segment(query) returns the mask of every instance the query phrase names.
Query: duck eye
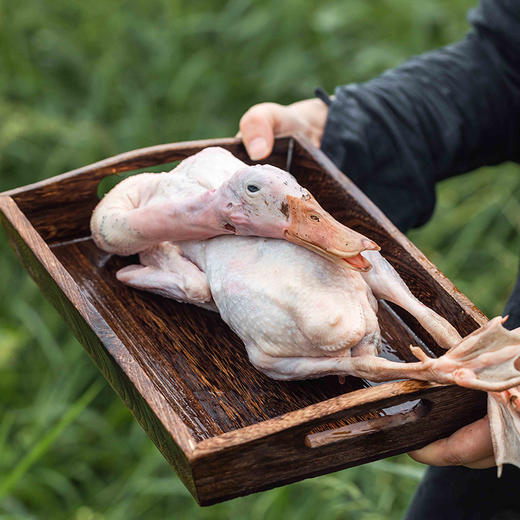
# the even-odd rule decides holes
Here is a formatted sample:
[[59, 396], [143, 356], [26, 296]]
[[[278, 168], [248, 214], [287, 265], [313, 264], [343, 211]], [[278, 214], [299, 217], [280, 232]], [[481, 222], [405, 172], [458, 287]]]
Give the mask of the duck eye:
[[252, 193], [259, 191], [260, 188], [258, 186], [250, 184], [250, 185], [247, 186], [247, 190]]
[[310, 215], [310, 218], [315, 221], [319, 222], [320, 220], [318, 216], [316, 215]]

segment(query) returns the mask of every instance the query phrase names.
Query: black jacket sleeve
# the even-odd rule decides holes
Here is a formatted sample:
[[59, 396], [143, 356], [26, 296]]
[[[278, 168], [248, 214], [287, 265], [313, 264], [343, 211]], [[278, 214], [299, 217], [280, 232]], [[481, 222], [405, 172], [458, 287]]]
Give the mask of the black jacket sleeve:
[[460, 42], [417, 57], [369, 82], [338, 87], [331, 105], [322, 141], [322, 150], [403, 230], [423, 224], [432, 214], [435, 203], [435, 182], [486, 165], [491, 165], [510, 160], [520, 162], [520, 0], [481, 0], [480, 5], [468, 14], [473, 30]]

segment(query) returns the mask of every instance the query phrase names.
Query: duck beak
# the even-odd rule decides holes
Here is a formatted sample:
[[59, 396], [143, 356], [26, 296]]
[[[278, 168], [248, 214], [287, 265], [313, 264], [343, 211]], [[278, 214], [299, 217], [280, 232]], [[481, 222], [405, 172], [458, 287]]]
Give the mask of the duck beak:
[[336, 221], [330, 214], [325, 211], [310, 194], [302, 198], [287, 196], [290, 226], [285, 230], [285, 237], [288, 241], [302, 246], [327, 258], [357, 271], [365, 272], [371, 268], [371, 264], [360, 253], [366, 250], [380, 250], [379, 246], [373, 241]]

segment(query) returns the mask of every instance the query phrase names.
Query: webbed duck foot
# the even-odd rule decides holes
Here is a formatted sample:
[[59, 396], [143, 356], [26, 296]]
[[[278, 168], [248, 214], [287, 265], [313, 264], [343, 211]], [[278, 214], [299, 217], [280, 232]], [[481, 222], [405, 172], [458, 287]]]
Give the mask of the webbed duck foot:
[[418, 347], [410, 347], [413, 353], [420, 361], [420, 372], [419, 379], [443, 383], [449, 383], [478, 390], [494, 392], [502, 392], [516, 386], [520, 385], [520, 330], [509, 331], [502, 326], [506, 318], [496, 317], [480, 328], [464, 338], [459, 344], [453, 347], [442, 356], [438, 358], [430, 358]]
[[516, 387], [497, 393], [488, 393], [488, 413], [495, 460], [498, 468], [498, 476], [500, 477], [502, 470], [502, 465], [508, 463], [520, 467], [520, 387]]

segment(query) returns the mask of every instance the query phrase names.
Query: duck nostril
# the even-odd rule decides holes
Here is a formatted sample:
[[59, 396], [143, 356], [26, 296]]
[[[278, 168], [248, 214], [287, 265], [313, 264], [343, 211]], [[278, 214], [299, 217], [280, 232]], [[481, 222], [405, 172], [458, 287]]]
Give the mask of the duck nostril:
[[518, 357], [514, 362], [514, 367], [515, 369], [520, 371], [520, 357]]
[[230, 224], [228, 223], [226, 223], [223, 227], [227, 230], [232, 232], [236, 234], [236, 228]]
[[315, 221], [319, 222], [320, 220], [318, 216], [316, 215], [310, 215], [310, 218]]

